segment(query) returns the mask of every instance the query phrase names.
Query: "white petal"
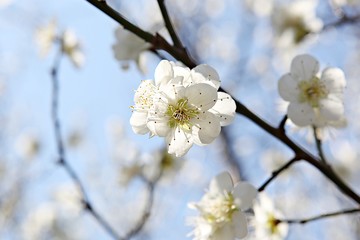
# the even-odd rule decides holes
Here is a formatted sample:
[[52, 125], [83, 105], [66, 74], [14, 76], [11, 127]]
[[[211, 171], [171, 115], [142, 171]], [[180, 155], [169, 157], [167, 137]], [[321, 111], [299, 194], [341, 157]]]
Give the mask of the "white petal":
[[227, 172], [223, 172], [219, 174], [212, 179], [209, 186], [209, 191], [213, 193], [224, 193], [224, 190], [228, 192], [231, 192], [233, 188], [233, 182], [231, 177], [229, 173]]
[[213, 107], [215, 104], [217, 100], [217, 89], [212, 86], [208, 84], [202, 83], [198, 84], [192, 85], [186, 88], [185, 87], [185, 91], [184, 96], [189, 100], [189, 104], [190, 104], [199, 109], [205, 111]]
[[218, 92], [218, 95], [216, 103], [216, 104], [208, 111], [214, 113], [218, 118], [219, 116], [221, 126], [225, 126], [230, 124], [233, 120], [235, 116], [236, 105], [235, 102], [229, 94], [222, 92]]
[[192, 129], [194, 140], [195, 143], [199, 145], [208, 144], [209, 144], [219, 135], [221, 130], [220, 121], [218, 117], [212, 113], [208, 112], [204, 112], [206, 113], [201, 113], [195, 118], [190, 121], [193, 125]]
[[217, 90], [220, 86], [220, 78], [216, 70], [210, 66], [205, 64], [201, 64], [191, 70], [191, 76], [192, 84], [201, 83], [205, 83], [210, 84], [216, 88]]
[[314, 124], [316, 120], [314, 109], [309, 105], [305, 103], [299, 103], [293, 102], [289, 104], [288, 109], [288, 116], [291, 121], [295, 124], [301, 127], [309, 125]]
[[155, 83], [157, 86], [165, 84], [167, 84], [169, 80], [173, 78], [173, 68], [170, 62], [166, 60], [162, 60], [158, 65], [155, 70], [155, 74], [154, 75], [155, 79]]
[[291, 76], [299, 81], [305, 80], [309, 80], [318, 73], [319, 69], [319, 62], [313, 57], [307, 54], [303, 54], [305, 55], [299, 55], [294, 58], [291, 64]]
[[331, 94], [325, 99], [320, 100], [319, 105], [319, 110], [321, 115], [328, 121], [335, 121], [339, 120], [343, 117], [344, 113], [344, 109], [343, 102], [335, 95]]
[[175, 77], [182, 77], [182, 79], [184, 82], [184, 86], [188, 86], [190, 84], [187, 84], [187, 79], [189, 79], [190, 75], [190, 69], [186, 67], [177, 66], [173, 66], [174, 76]]
[[327, 90], [331, 91], [329, 92], [331, 93], [335, 93], [341, 95], [343, 94], [343, 91], [346, 85], [346, 82], [344, 73], [341, 69], [337, 68], [326, 68], [323, 72], [321, 78], [321, 79], [324, 83], [326, 86]]
[[134, 132], [137, 134], [145, 134], [150, 131], [149, 130], [146, 124], [147, 124], [147, 117], [148, 113], [146, 112], [134, 111], [130, 119], [130, 123]]
[[166, 141], [168, 146], [168, 153], [171, 154], [175, 154], [176, 157], [180, 157], [186, 154], [189, 150], [193, 144], [193, 141], [190, 134], [186, 132], [184, 132], [181, 128], [177, 127], [170, 131], [172, 132], [166, 137]]
[[250, 184], [246, 182], [238, 182], [235, 186], [233, 192], [234, 197], [240, 199], [240, 206], [239, 206], [242, 211], [244, 211], [250, 208], [253, 204], [253, 202], [258, 192], [256, 188]]
[[246, 216], [243, 212], [239, 211], [240, 212], [235, 212], [233, 215], [233, 220], [232, 218], [233, 224], [233, 228], [235, 233], [235, 237], [240, 238], [240, 239], [246, 237], [248, 232], [247, 221]]
[[226, 224], [217, 229], [214, 233], [210, 239], [219, 240], [234, 240], [235, 238], [235, 230], [233, 229], [233, 225], [230, 223], [226, 223]]
[[298, 85], [298, 81], [292, 77], [292, 75], [288, 73], [288, 74], [282, 76], [278, 82], [278, 90], [281, 97], [286, 101], [292, 101], [290, 102], [296, 101], [298, 100], [299, 92]]
[[169, 125], [168, 121], [169, 122], [167, 118], [163, 118], [165, 119], [160, 119], [149, 121], [147, 124], [147, 126], [151, 132], [155, 135], [162, 137], [166, 137], [169, 133], [170, 129]]

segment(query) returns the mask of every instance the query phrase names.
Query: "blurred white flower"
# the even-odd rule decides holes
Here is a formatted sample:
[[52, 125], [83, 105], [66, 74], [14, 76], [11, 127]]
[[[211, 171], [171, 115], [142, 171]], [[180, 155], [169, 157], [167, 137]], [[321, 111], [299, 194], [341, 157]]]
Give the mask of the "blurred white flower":
[[[269, 173], [271, 173], [284, 165], [289, 161], [290, 161], [290, 157], [286, 157], [284, 153], [284, 152], [277, 150], [273, 149], [269, 149], [264, 152], [261, 156], [261, 164], [264, 169]], [[291, 167], [282, 172], [278, 178], [282, 180], [282, 177], [288, 177], [290, 172], [294, 171], [294, 167]]]
[[142, 134], [150, 132], [151, 136], [157, 135], [166, 139], [169, 154], [174, 154], [178, 157], [182, 156], [187, 153], [193, 144], [202, 145], [210, 144], [220, 133], [221, 127], [231, 123], [235, 115], [236, 104], [229, 94], [217, 91], [220, 85], [219, 77], [215, 69], [207, 65], [200, 65], [191, 70], [185, 67], [176, 66], [168, 61], [164, 60], [160, 62], [155, 71], [155, 85], [153, 80], [142, 81], [135, 94], [134, 101], [133, 112], [130, 122], [135, 133]]
[[0, 0], [0, 8], [3, 8], [8, 6], [14, 1], [12, 0]]
[[234, 185], [229, 173], [223, 172], [212, 179], [208, 190], [199, 202], [189, 204], [189, 207], [199, 211], [200, 215], [196, 217], [189, 218], [189, 223], [196, 228], [190, 234], [194, 240], [232, 240], [238, 238], [244, 238], [248, 233], [246, 216], [243, 212], [251, 207], [254, 200], [257, 194], [257, 190], [251, 185], [245, 182], [240, 182]]
[[53, 19], [50, 21], [45, 25], [37, 29], [35, 33], [35, 39], [38, 46], [40, 50], [40, 56], [45, 57], [49, 52], [56, 39], [57, 35], [57, 24], [55, 19]]
[[151, 45], [131, 32], [125, 29], [120, 25], [115, 31], [116, 42], [112, 47], [114, 55], [117, 60], [121, 62], [123, 69], [127, 69], [130, 61], [135, 61], [139, 70], [144, 74], [146, 71], [146, 63], [142, 60], [144, 60], [141, 54], [145, 51], [149, 49]]
[[254, 219], [253, 223], [255, 228], [255, 239], [274, 240], [280, 240], [285, 239], [288, 233], [288, 224], [280, 221], [277, 219], [283, 219], [282, 213], [275, 209], [274, 205], [272, 201], [265, 193], [261, 193], [258, 198], [259, 200], [255, 202], [253, 207], [254, 213]]
[[287, 4], [276, 4], [272, 13], [271, 19], [274, 30], [279, 41], [279, 46], [285, 46], [282, 44], [287, 43], [286, 46], [290, 46], [298, 43], [302, 41], [309, 33], [313, 33], [319, 31], [323, 25], [322, 20], [316, 17], [316, 9], [318, 2], [317, 0], [297, 0], [291, 2]]
[[287, 113], [290, 120], [299, 126], [313, 125], [317, 127], [332, 126], [336, 127], [339, 122], [343, 122], [344, 118], [343, 93], [346, 84], [344, 74], [342, 70], [338, 68], [326, 68], [319, 77], [319, 64], [317, 60], [311, 56], [306, 54], [304, 55], [300, 55], [294, 58], [291, 64], [291, 69], [289, 73], [282, 76], [278, 83], [278, 88], [280, 96], [286, 101], [290, 102]]
[[67, 183], [62, 185], [61, 185], [54, 190], [53, 195], [55, 201], [57, 206], [57, 211], [63, 211], [66, 217], [71, 216], [75, 217], [76, 216], [80, 213], [83, 207], [82, 204], [82, 197], [80, 192], [77, 186], [72, 183]]
[[41, 147], [41, 145], [39, 139], [35, 134], [28, 132], [20, 135], [16, 141], [15, 147], [20, 156], [27, 159], [32, 159], [38, 155], [40, 151]]
[[273, 0], [246, 0], [245, 2], [247, 7], [258, 16], [261, 17], [270, 15], [271, 11], [272, 13], [274, 3]]
[[339, 6], [343, 7], [341, 6], [349, 5], [353, 6], [354, 5], [358, 5], [360, 2], [359, 0], [332, 0], [332, 1], [335, 5]]
[[47, 231], [51, 228], [56, 218], [56, 209], [54, 205], [50, 203], [46, 203], [37, 208], [31, 212], [29, 214], [25, 219], [22, 228], [23, 239], [27, 240], [31, 240], [42, 239], [42, 238]]
[[146, 159], [143, 169], [143, 175], [148, 179], [153, 181], [154, 180], [161, 174], [161, 179], [170, 179], [174, 176], [175, 176], [183, 164], [184, 160], [181, 158], [176, 158], [171, 155], [166, 152], [168, 151], [156, 151], [150, 155], [148, 159]]
[[81, 45], [77, 37], [73, 31], [71, 30], [65, 30], [62, 36], [62, 50], [70, 59], [74, 65], [75, 67], [80, 68], [84, 63], [84, 59], [85, 61], [84, 55], [81, 49]]

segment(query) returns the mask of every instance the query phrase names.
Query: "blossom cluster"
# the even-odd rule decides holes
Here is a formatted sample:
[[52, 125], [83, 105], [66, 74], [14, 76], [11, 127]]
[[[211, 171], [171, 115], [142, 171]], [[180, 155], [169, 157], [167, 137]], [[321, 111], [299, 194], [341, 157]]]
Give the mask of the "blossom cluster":
[[143, 134], [150, 133], [150, 136], [156, 136], [165, 137], [169, 153], [179, 157], [187, 153], [194, 143], [201, 146], [209, 144], [220, 134], [221, 127], [229, 124], [234, 120], [236, 105], [230, 94], [218, 91], [220, 84], [219, 76], [215, 69], [207, 65], [203, 64], [196, 67], [191, 70], [187, 67], [179, 66], [166, 60], [160, 62], [155, 71], [155, 80], [143, 80], [135, 93], [133, 111], [130, 121], [133, 131], [138, 134]]
[[211, 182], [208, 190], [199, 202], [189, 204], [190, 208], [195, 209], [199, 211], [199, 215], [189, 219], [189, 223], [196, 228], [190, 234], [194, 240], [232, 240], [236, 238], [243, 238], [248, 234], [246, 214], [242, 211], [245, 211], [252, 207], [253, 202], [257, 194], [257, 190], [250, 184], [245, 182], [241, 182], [234, 184], [229, 173], [223, 172], [216, 176]]
[[61, 34], [58, 33], [58, 27], [56, 21], [52, 20], [47, 24], [37, 29], [35, 37], [36, 42], [39, 47], [40, 51], [40, 55], [44, 57], [48, 54], [51, 48], [57, 41], [60, 43], [62, 52], [67, 56], [68, 56], [71, 61], [75, 67], [79, 68], [83, 65], [84, 61], [84, 55], [81, 49], [82, 49], [81, 45], [75, 33], [71, 30], [67, 29]]

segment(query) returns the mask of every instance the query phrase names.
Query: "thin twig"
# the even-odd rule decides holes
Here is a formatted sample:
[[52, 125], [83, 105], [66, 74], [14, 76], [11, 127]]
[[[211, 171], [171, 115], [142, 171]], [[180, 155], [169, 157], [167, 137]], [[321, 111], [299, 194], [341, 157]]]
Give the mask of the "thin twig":
[[319, 156], [321, 161], [325, 164], [327, 164], [327, 162], [323, 151], [321, 139], [319, 137], [317, 133], [317, 129], [314, 125], [313, 127], [314, 137], [316, 145], [316, 146], [318, 153]]
[[279, 124], [278, 129], [279, 129], [283, 131], [285, 131], [285, 125], [288, 118], [288, 117], [289, 116], [285, 115]]
[[156, 180], [154, 181], [145, 180], [146, 184], [147, 184], [148, 194], [149, 195], [148, 198], [147, 203], [144, 210], [142, 215], [137, 223], [134, 228], [129, 231], [125, 236], [123, 239], [126, 240], [130, 239], [140, 233], [143, 228], [147, 222], [150, 216], [154, 201], [154, 195], [156, 184], [160, 178], [161, 174], [160, 174]]
[[288, 168], [293, 164], [302, 159], [294, 158], [293, 159], [289, 161], [278, 169], [272, 172], [271, 178], [270, 176], [258, 189], [259, 192], [264, 191], [268, 184], [269, 184], [281, 173]]
[[[287, 136], [285, 132], [270, 125], [255, 114], [233, 97], [237, 107], [236, 112], [246, 117], [267, 132], [282, 142], [294, 151], [296, 158], [304, 160], [316, 168], [325, 176], [334, 183], [341, 192], [359, 204], [360, 204], [360, 196], [356, 193], [327, 165], [323, 163], [316, 157], [295, 143]], [[159, 34], [153, 35], [140, 29], [126, 20], [119, 14], [105, 3], [97, 0], [86, 0], [110, 17], [119, 23], [123, 25], [124, 28], [129, 30], [146, 41], [152, 43], [155, 49], [160, 49], [164, 50], [170, 54], [176, 59], [182, 62], [191, 69], [197, 65], [184, 49], [181, 49], [171, 45], [162, 37]], [[219, 88], [219, 90], [228, 93], [223, 88]], [[343, 23], [339, 23], [334, 25], [337, 26]]]
[[339, 27], [343, 26], [347, 24], [351, 24], [358, 23], [360, 22], [360, 15], [351, 16], [343, 15], [341, 18], [331, 23], [324, 25], [322, 31], [323, 31], [337, 27]]
[[60, 50], [56, 57], [51, 71], [52, 81], [52, 110], [51, 108], [53, 125], [55, 134], [55, 138], [57, 146], [58, 156], [58, 164], [63, 167], [79, 189], [81, 194], [83, 206], [107, 232], [110, 235], [115, 239], [122, 239], [109, 224], [93, 207], [89, 200], [87, 193], [85, 190], [84, 186], [74, 170], [69, 164], [66, 158], [66, 154], [63, 142], [61, 135], [61, 128], [58, 111], [59, 88], [58, 75], [60, 64], [63, 54], [64, 53]]
[[159, 7], [165, 23], [165, 25], [171, 37], [175, 47], [182, 48], [184, 48], [171, 22], [167, 9], [165, 5], [165, 0], [157, 0]]
[[280, 222], [284, 222], [290, 224], [305, 224], [314, 221], [326, 218], [342, 215], [349, 214], [359, 213], [360, 211], [359, 207], [354, 209], [349, 209], [331, 213], [323, 214], [309, 218], [303, 219], [276, 219]]

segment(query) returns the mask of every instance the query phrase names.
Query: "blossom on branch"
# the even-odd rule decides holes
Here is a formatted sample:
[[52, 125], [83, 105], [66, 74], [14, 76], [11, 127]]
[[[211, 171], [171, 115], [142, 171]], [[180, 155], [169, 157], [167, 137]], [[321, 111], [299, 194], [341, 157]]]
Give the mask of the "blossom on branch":
[[60, 45], [62, 53], [69, 57], [69, 58], [75, 67], [79, 68], [83, 65], [84, 61], [84, 56], [80, 42], [74, 32], [68, 29], [67, 29], [61, 34], [58, 33], [58, 27], [56, 21], [52, 20], [46, 25], [42, 27], [38, 28], [35, 34], [35, 39], [38, 46], [40, 50], [40, 56], [44, 57], [49, 54], [52, 46], [57, 43]]
[[303, 126], [312, 125], [316, 127], [333, 126], [339, 125], [338, 123], [344, 120], [343, 92], [346, 85], [344, 73], [340, 68], [326, 68], [320, 76], [319, 72], [319, 63], [314, 57], [304, 54], [306, 55], [300, 55], [294, 58], [291, 64], [291, 68], [290, 73], [283, 75], [278, 82], [278, 88], [280, 96], [286, 101], [290, 102], [287, 113], [292, 122], [299, 126]]
[[53, 19], [45, 25], [37, 29], [35, 33], [35, 40], [37, 45], [38, 45], [40, 52], [40, 56], [43, 57], [47, 56], [50, 50], [56, 39], [57, 35], [57, 24], [55, 19]]
[[121, 65], [124, 70], [128, 68], [129, 61], [135, 61], [139, 70], [143, 73], [145, 72], [145, 67], [143, 63], [142, 64], [142, 59], [141, 54], [145, 51], [149, 49], [151, 45], [131, 32], [125, 29], [121, 25], [115, 30], [116, 42], [112, 47], [114, 54], [115, 58], [123, 64]]
[[274, 10], [271, 17], [272, 23], [276, 34], [279, 39], [279, 45], [281, 46], [285, 45], [289, 46], [300, 43], [308, 34], [313, 33], [319, 31], [323, 25], [322, 20], [316, 17], [316, 13], [317, 1], [313, 0], [297, 0], [287, 4], [275, 5]]
[[84, 55], [82, 51], [81, 50], [81, 45], [77, 37], [73, 31], [69, 30], [65, 30], [62, 37], [62, 50], [70, 59], [74, 65], [75, 67], [79, 68], [83, 65], [84, 61]]
[[255, 202], [253, 207], [254, 213], [254, 221], [253, 221], [255, 229], [255, 239], [279, 240], [285, 239], [288, 233], [288, 224], [280, 221], [277, 219], [282, 219], [283, 217], [282, 213], [277, 210], [274, 205], [271, 199], [263, 193], [259, 195], [259, 201]]
[[218, 92], [220, 81], [218, 74], [212, 67], [204, 64], [198, 66], [191, 70], [185, 67], [178, 66], [168, 61], [164, 60], [160, 62], [155, 71], [155, 81], [151, 80], [146, 80], [141, 83], [135, 94], [134, 101], [133, 112], [130, 122], [135, 133], [144, 134], [150, 132], [150, 136], [156, 136], [165, 137], [169, 152], [177, 157], [184, 156], [194, 143], [201, 146], [209, 144], [220, 134], [221, 126], [225, 126], [231, 123], [235, 115], [236, 106], [234, 101], [231, 96], [223, 92]]
[[257, 194], [257, 190], [251, 185], [245, 182], [239, 182], [234, 185], [230, 175], [228, 172], [223, 172], [212, 179], [208, 190], [199, 202], [189, 204], [190, 208], [195, 209], [199, 211], [199, 216], [190, 218], [188, 222], [196, 228], [190, 233], [194, 240], [232, 240], [238, 238], [244, 238], [248, 233], [246, 216], [243, 212], [250, 208]]

